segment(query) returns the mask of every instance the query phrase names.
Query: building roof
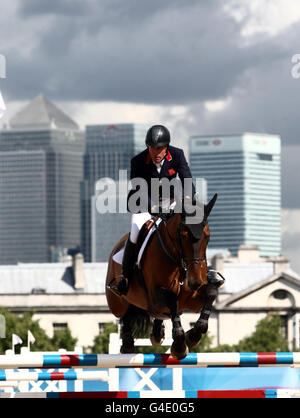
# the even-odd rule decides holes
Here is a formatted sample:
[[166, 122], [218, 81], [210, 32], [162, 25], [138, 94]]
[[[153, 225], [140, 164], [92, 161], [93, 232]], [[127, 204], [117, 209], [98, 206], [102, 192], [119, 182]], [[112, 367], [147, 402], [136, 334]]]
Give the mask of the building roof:
[[[65, 262], [63, 263], [31, 263], [33, 264], [20, 263], [16, 265], [0, 265], [0, 294], [30, 294], [34, 293], [57, 294], [105, 294], [105, 283], [108, 263], [104, 262], [98, 263], [83, 263], [83, 271], [85, 287], [77, 290], [74, 286], [74, 278], [72, 266], [72, 262]], [[220, 289], [220, 293], [225, 294], [236, 294], [258, 284], [274, 275], [274, 266], [272, 262], [243, 263], [225, 262], [223, 274], [226, 280], [224, 284]], [[289, 268], [284, 272], [290, 277], [296, 280], [300, 280], [300, 276]]]
[[40, 94], [16, 114], [10, 121], [10, 127], [13, 129], [23, 130], [40, 129], [51, 129], [55, 128], [77, 130], [79, 129], [78, 125], [68, 116], [49, 100], [41, 94]]
[[224, 272], [225, 282], [221, 289], [221, 293], [234, 293], [239, 292], [266, 278], [271, 276], [274, 272], [273, 262], [255, 263], [230, 263], [226, 262], [224, 265]]
[[283, 272], [274, 274], [264, 279], [257, 282], [252, 285], [233, 294], [228, 298], [224, 300], [220, 303], [218, 303], [218, 309], [228, 306], [252, 293], [256, 292], [260, 289], [271, 284], [272, 283], [279, 280], [279, 279], [283, 279], [291, 284], [295, 288], [300, 288], [300, 284], [299, 275], [298, 278], [292, 276], [290, 273]]
[[105, 293], [105, 282], [107, 267], [107, 263], [85, 263], [84, 268], [85, 288], [78, 290], [74, 288], [74, 277], [71, 263], [44, 263], [42, 264], [22, 264], [6, 266], [0, 266], [0, 294], [28, 294], [35, 293], [58, 294], [72, 294], [78, 293], [91, 294], [100, 294]]
[[[242, 291], [274, 275], [274, 264], [271, 262], [245, 263], [236, 263], [224, 262], [224, 276], [226, 280], [224, 284], [220, 289], [220, 293], [227, 293], [234, 294]], [[285, 273], [294, 278], [298, 280], [300, 279], [300, 276], [289, 267], [285, 272]]]

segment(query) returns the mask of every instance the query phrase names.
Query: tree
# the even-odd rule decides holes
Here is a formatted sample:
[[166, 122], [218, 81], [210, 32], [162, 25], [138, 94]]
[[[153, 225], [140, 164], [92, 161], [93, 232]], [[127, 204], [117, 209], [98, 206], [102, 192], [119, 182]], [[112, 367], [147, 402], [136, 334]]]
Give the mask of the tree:
[[114, 333], [118, 332], [118, 328], [116, 324], [115, 324], [111, 322], [106, 324], [105, 324], [103, 332], [99, 333], [94, 339], [94, 343], [93, 346], [89, 347], [90, 351], [93, 353], [108, 353], [109, 343], [110, 333]]
[[56, 351], [62, 348], [66, 349], [68, 351], [73, 351], [76, 345], [77, 341], [77, 339], [72, 337], [71, 332], [68, 327], [64, 330], [59, 330], [55, 331], [53, 336], [51, 340], [51, 342], [53, 346]]
[[256, 328], [253, 334], [241, 340], [237, 345], [237, 351], [242, 352], [284, 352], [288, 351], [288, 342], [282, 335], [281, 328], [282, 330], [282, 321], [279, 315], [268, 315], [257, 323]]
[[288, 351], [288, 342], [282, 335], [281, 331], [282, 327], [282, 321], [279, 315], [268, 315], [257, 323], [255, 331], [251, 335], [246, 337], [239, 341], [239, 343], [231, 346], [227, 344], [220, 345], [210, 350], [214, 352], [284, 352]]
[[[27, 333], [29, 329], [34, 336], [36, 341], [30, 346], [31, 351], [56, 351], [60, 348], [65, 348], [68, 350], [73, 351], [74, 347], [76, 343], [76, 339], [73, 339], [69, 330], [64, 331], [58, 334], [54, 334], [53, 338], [50, 338], [40, 326], [38, 320], [33, 320], [34, 311], [26, 312], [22, 315], [18, 316], [4, 308], [0, 307], [0, 315], [4, 316], [5, 320], [5, 338], [0, 338], [0, 351], [3, 355], [6, 349], [12, 349], [12, 333], [17, 334], [22, 340], [25, 345], [27, 342]], [[15, 350], [16, 354], [20, 352], [20, 346], [16, 346]]]

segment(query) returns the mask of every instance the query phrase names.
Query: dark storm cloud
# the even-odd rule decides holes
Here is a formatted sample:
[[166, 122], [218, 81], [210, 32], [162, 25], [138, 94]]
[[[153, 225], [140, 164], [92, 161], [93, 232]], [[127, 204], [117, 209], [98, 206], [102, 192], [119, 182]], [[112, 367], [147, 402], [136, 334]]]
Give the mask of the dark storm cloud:
[[[151, 1], [131, 0], [51, 0], [15, 0], [17, 7], [14, 14], [10, 11], [10, 25], [5, 27], [9, 34], [2, 34], [3, 43], [0, 52], [5, 55], [7, 64], [7, 78], [3, 82], [3, 89], [8, 100], [28, 100], [41, 92], [55, 101], [109, 101], [164, 105], [167, 113], [168, 106], [183, 104], [189, 109], [185, 117], [176, 119], [174, 131], [194, 134], [243, 132], [248, 131], [280, 134], [283, 146], [283, 207], [300, 207], [300, 198], [295, 191], [295, 185], [300, 183], [298, 165], [300, 79], [294, 79], [291, 75], [291, 57], [299, 51], [300, 29], [298, 23], [275, 36], [261, 34], [245, 38], [240, 34], [249, 16], [238, 22], [224, 11], [224, 2], [220, 0], [201, 1], [195, 0], [155, 0]], [[223, 110], [211, 113], [206, 110], [204, 101], [221, 100], [230, 98], [229, 104]], [[0, 23], [5, 23], [5, 5]]]
[[[278, 54], [285, 55], [284, 46], [274, 49], [272, 42], [247, 47], [243, 46], [240, 35], [241, 26], [222, 10], [222, 1], [213, 0], [209, 2], [187, 1], [157, 1], [145, 2], [134, 0], [127, 2], [118, 0], [102, 1], [91, 0], [83, 2], [71, 1], [59, 1], [43, 2], [35, 0], [20, 2], [19, 17], [28, 21], [28, 29], [44, 18], [45, 28], [38, 26], [34, 45], [30, 53], [20, 59], [7, 50], [8, 60], [12, 69], [11, 76], [12, 83], [8, 85], [9, 98], [25, 98], [31, 96], [33, 91], [41, 91], [57, 100], [102, 100], [134, 102], [157, 104], [183, 104], [193, 101], [216, 99], [228, 95], [236, 85], [242, 82], [247, 70], [266, 61], [272, 62]], [[17, 74], [22, 74], [22, 79], [18, 79]]]
[[78, 15], [84, 13], [86, 9], [85, 2], [78, 0], [74, 0], [70, 1], [66, 0], [65, 1], [59, 0], [44, 1], [38, 0], [27, 0], [20, 3], [19, 10], [20, 16], [25, 18], [37, 16], [53, 14], [56, 15]]

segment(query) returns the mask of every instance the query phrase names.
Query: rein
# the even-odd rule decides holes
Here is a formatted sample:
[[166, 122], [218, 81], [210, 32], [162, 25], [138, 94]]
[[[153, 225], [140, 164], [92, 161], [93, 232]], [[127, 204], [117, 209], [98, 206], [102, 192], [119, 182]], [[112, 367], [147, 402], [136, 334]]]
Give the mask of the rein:
[[[180, 222], [180, 228], [177, 229], [177, 233], [176, 235], [177, 241], [180, 249], [179, 252], [176, 246], [173, 247], [177, 253], [179, 259], [174, 258], [173, 256], [168, 250], [163, 240], [160, 232], [158, 226], [154, 223], [157, 234], [161, 247], [164, 252], [173, 263], [179, 267], [180, 273], [180, 284], [183, 284], [183, 280], [185, 279], [188, 269], [194, 264], [198, 264], [206, 259], [206, 256], [194, 258], [190, 258], [184, 257], [182, 246], [181, 237], [180, 233], [182, 224]], [[166, 228], [170, 240], [173, 240], [169, 233], [168, 229]], [[188, 261], [191, 261], [191, 263], [187, 264]], [[163, 221], [165, 226], [166, 227], [165, 221]]]

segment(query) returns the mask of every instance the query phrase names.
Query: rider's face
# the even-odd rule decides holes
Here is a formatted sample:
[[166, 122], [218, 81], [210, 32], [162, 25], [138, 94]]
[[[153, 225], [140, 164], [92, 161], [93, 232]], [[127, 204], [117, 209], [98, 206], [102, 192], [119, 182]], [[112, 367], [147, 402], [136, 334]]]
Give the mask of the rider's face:
[[157, 147], [151, 147], [150, 145], [149, 150], [149, 151], [152, 161], [157, 164], [161, 162], [165, 155], [167, 150], [167, 146]]

